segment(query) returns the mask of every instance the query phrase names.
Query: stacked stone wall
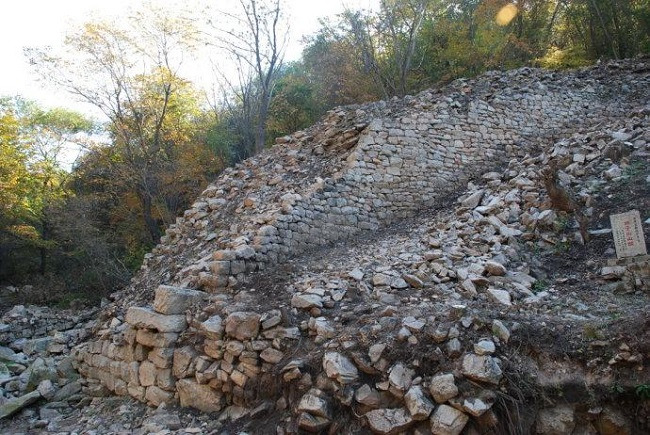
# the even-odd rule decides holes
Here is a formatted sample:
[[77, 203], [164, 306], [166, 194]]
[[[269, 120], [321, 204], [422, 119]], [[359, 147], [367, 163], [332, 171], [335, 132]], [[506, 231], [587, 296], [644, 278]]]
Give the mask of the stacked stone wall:
[[[310, 386], [309, 372], [300, 368], [305, 361], [292, 359], [290, 351], [303, 333], [288, 321], [279, 308], [288, 301], [266, 296], [257, 305], [229, 292], [245, 281], [248, 275], [315, 247], [377, 229], [429, 207], [476, 176], [531, 151], [531, 146], [572, 132], [582, 125], [624, 115], [628, 107], [615, 97], [626, 79], [591, 81], [589, 85], [557, 78], [555, 74], [522, 70], [514, 73], [486, 75], [478, 84], [532, 74], [521, 86], [494, 91], [471, 90], [472, 82], [461, 82], [459, 91], [444, 95], [425, 92], [413, 98], [406, 109], [391, 113], [373, 112], [371, 118], [345, 128], [296, 135], [282, 142], [287, 158], [306, 161], [334, 162], [337, 168], [288, 192], [273, 190], [282, 174], [269, 173], [259, 190], [243, 191], [248, 174], [245, 165], [227, 173], [218, 184], [210, 187], [169, 233], [150, 258], [187, 255], [182, 268], [161, 275], [163, 280], [179, 287], [159, 286], [152, 307], [130, 306], [124, 316], [116, 316], [109, 327], [98, 332], [95, 339], [76, 351], [80, 373], [118, 394], [129, 395], [154, 405], [176, 402], [206, 411], [217, 411], [230, 404], [247, 405], [268, 385], [296, 380]], [[307, 328], [310, 335], [331, 339], [334, 331], [317, 315], [327, 302], [333, 305], [344, 295], [336, 288], [310, 288], [306, 294], [292, 294], [291, 306], [315, 313]], [[265, 213], [245, 213], [260, 197], [269, 200]], [[346, 369], [350, 362], [334, 353], [336, 369]], [[217, 225], [210, 215], [220, 208], [228, 211]], [[309, 172], [299, 161], [291, 168], [296, 173]], [[276, 148], [269, 151], [262, 159], [284, 152]], [[154, 265], [145, 263], [143, 275], [150, 273]], [[232, 203], [245, 198], [242, 205]], [[498, 232], [507, 236], [505, 227]]]
[[[432, 95], [420, 95], [419, 100], [427, 102], [396, 117], [375, 118], [358, 134], [358, 141], [347, 156], [345, 165], [337, 174], [309, 186], [302, 195], [288, 194], [282, 197], [282, 208], [266, 223], [252, 230], [254, 235], [249, 243], [241, 241], [214, 254], [209, 273], [204, 270], [200, 286], [210, 290], [217, 290], [239, 281], [248, 273], [262, 269], [268, 264], [284, 261], [309, 249], [354, 236], [363, 231], [375, 230], [412, 215], [423, 208], [434, 206], [442, 198], [451, 194], [473, 177], [496, 168], [512, 157], [522, 156], [531, 151], [530, 144], [536, 141], [550, 141], [554, 136], [571, 134], [578, 127], [606, 116], [619, 116], [623, 108], [601, 99], [592, 87], [570, 90], [562, 88], [551, 90], [540, 84], [536, 90], [505, 92], [489, 100], [458, 94], [435, 101]], [[196, 285], [195, 281], [185, 279], [183, 285]]]

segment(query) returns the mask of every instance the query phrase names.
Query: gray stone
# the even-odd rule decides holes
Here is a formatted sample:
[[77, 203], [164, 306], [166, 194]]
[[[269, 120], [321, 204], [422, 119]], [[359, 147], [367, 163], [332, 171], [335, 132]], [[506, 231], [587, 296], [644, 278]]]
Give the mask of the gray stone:
[[364, 273], [359, 269], [354, 269], [348, 273], [348, 276], [353, 279], [357, 281], [361, 281], [363, 278], [364, 277]]
[[414, 420], [426, 420], [434, 409], [434, 405], [429, 398], [425, 396], [424, 392], [420, 386], [412, 386], [405, 395], [404, 398], [406, 406]]
[[22, 409], [36, 402], [41, 398], [41, 394], [37, 391], [33, 391], [29, 393], [14, 399], [10, 399], [3, 403], [0, 407], [0, 419], [8, 417], [16, 413]]
[[506, 326], [499, 320], [493, 320], [492, 325], [492, 332], [495, 337], [499, 338], [502, 342], [507, 343], [510, 337], [510, 332]]
[[320, 296], [313, 294], [300, 294], [296, 293], [298, 294], [294, 294], [291, 300], [291, 305], [296, 308], [304, 309], [317, 308], [322, 308], [323, 306], [322, 298]]
[[313, 389], [302, 397], [298, 405], [298, 410], [301, 411], [306, 412], [312, 415], [328, 418], [331, 418], [331, 413], [330, 406], [327, 400], [323, 397], [324, 395], [321, 390]]
[[487, 292], [490, 298], [495, 302], [502, 304], [506, 306], [512, 306], [511, 297], [509, 292], [505, 290], [489, 288]]
[[56, 388], [50, 379], [45, 379], [38, 384], [37, 390], [44, 399], [49, 400], [53, 398], [56, 392]]
[[389, 380], [390, 384], [398, 390], [402, 392], [406, 391], [410, 388], [414, 374], [414, 371], [405, 367], [400, 363], [398, 363], [390, 369]]
[[397, 408], [395, 409], [381, 409], [373, 410], [365, 414], [365, 416], [372, 431], [379, 434], [396, 434], [405, 430], [414, 423], [414, 421], [408, 411], [402, 408]]
[[476, 208], [479, 204], [484, 194], [484, 190], [478, 190], [463, 200], [461, 203], [462, 206], [465, 207], [472, 209]]
[[55, 394], [52, 401], [60, 402], [65, 400], [81, 392], [82, 388], [81, 382], [75, 381], [67, 384], [60, 388]]
[[153, 307], [156, 312], [167, 315], [180, 314], [186, 310], [193, 304], [201, 301], [208, 297], [206, 293], [199, 291], [165, 285], [161, 285], [156, 289]]
[[459, 390], [455, 384], [454, 375], [450, 373], [448, 374], [442, 374], [434, 376], [430, 381], [429, 390], [432, 396], [437, 403], [443, 403], [452, 398], [458, 395]]
[[378, 391], [372, 388], [369, 385], [365, 384], [355, 392], [355, 397], [356, 401], [371, 408], [378, 408], [381, 404], [381, 397]]
[[41, 354], [48, 350], [48, 346], [53, 342], [53, 337], [42, 337], [28, 340], [24, 342], [22, 349], [25, 354], [30, 356], [33, 355]]
[[347, 384], [355, 382], [358, 379], [359, 375], [357, 368], [347, 357], [337, 352], [326, 352], [323, 359], [323, 367], [328, 377], [336, 380], [342, 384]]
[[460, 411], [452, 407], [443, 404], [436, 409], [430, 419], [431, 425], [431, 433], [437, 435], [459, 435], [463, 430], [469, 419], [469, 417]]
[[375, 363], [378, 362], [381, 357], [382, 354], [386, 347], [386, 344], [380, 343], [370, 346], [368, 353], [371, 363]]
[[462, 373], [467, 377], [474, 380], [488, 383], [498, 385], [502, 377], [502, 371], [494, 358], [488, 355], [482, 355], [468, 354], [463, 358], [462, 367]]
[[129, 307], [126, 314], [126, 322], [132, 326], [138, 328], [154, 329], [160, 332], [180, 332], [186, 329], [187, 325], [186, 320], [184, 315], [166, 315], [158, 313], [149, 308], [139, 307]]
[[480, 340], [479, 342], [474, 345], [474, 351], [477, 355], [481, 355], [492, 354], [495, 352], [496, 348], [494, 342], [491, 340]]
[[177, 414], [157, 410], [154, 414], [146, 418], [142, 423], [141, 430], [146, 433], [157, 433], [180, 429], [182, 426], [181, 420]]
[[486, 403], [480, 398], [470, 398], [463, 401], [463, 410], [469, 414], [475, 417], [479, 417], [491, 408], [491, 405]]

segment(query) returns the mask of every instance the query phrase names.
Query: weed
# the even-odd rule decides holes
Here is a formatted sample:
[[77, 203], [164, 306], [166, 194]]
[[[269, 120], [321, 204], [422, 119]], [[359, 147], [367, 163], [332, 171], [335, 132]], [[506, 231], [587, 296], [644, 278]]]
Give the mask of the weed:
[[532, 291], [536, 294], [545, 290], [548, 288], [549, 284], [546, 280], [542, 279], [541, 279], [532, 284]]
[[635, 394], [642, 400], [650, 400], [650, 384], [639, 384], [635, 389]]
[[614, 320], [619, 320], [621, 318], [622, 314], [619, 312], [611, 312], [610, 315], [611, 319]]
[[625, 388], [616, 382], [610, 387], [610, 392], [617, 395], [622, 394], [625, 392]]
[[557, 254], [564, 253], [569, 251], [571, 247], [571, 244], [569, 240], [562, 240], [555, 244], [554, 248], [554, 252]]
[[583, 337], [587, 340], [595, 340], [603, 337], [601, 335], [595, 326], [591, 325], [585, 325], [583, 328]]
[[631, 162], [628, 166], [624, 168], [623, 173], [623, 174], [628, 180], [639, 175], [643, 172], [645, 166], [643, 162], [639, 161], [633, 161], [635, 162]]
[[562, 232], [570, 228], [571, 221], [570, 220], [567, 215], [561, 215], [557, 217], [557, 218], [553, 223], [554, 228], [556, 232]]

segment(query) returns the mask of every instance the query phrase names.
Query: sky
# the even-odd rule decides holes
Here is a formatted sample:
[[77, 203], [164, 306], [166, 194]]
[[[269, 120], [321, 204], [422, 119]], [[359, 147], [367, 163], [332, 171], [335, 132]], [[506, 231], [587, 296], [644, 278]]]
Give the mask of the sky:
[[[23, 48], [31, 46], [50, 46], [55, 48], [61, 44], [66, 33], [76, 28], [91, 16], [108, 17], [124, 15], [130, 7], [140, 5], [144, 0], [10, 0], [2, 5], [2, 24], [0, 28], [0, 96], [8, 96], [19, 95], [36, 101], [46, 107], [62, 106], [86, 112], [93, 112], [89, 108], [76, 102], [68, 95], [50, 87], [46, 87], [38, 82], [23, 54]], [[318, 28], [318, 18], [332, 16], [343, 11], [345, 7], [370, 9], [378, 0], [285, 0], [286, 8], [291, 16], [290, 27], [290, 44], [287, 49], [286, 60], [295, 60], [300, 56], [301, 48], [300, 41], [303, 35], [313, 34]], [[216, 7], [236, 5], [237, 0], [203, 0]], [[179, 5], [178, 0], [154, 0], [155, 5]], [[184, 0], [180, 4], [187, 4], [189, 0]], [[192, 0], [199, 4], [201, 0]]]

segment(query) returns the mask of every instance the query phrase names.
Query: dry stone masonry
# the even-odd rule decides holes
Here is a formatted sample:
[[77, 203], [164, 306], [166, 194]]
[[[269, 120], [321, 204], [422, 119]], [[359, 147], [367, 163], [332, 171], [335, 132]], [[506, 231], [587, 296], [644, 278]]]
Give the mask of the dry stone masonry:
[[[552, 208], [542, 182], [542, 170], [553, 161], [559, 169], [558, 176], [596, 220], [591, 202], [603, 186], [626, 178], [615, 170], [650, 154], [650, 62], [639, 58], [565, 73], [525, 68], [505, 73], [494, 72], [399, 100], [335, 109], [314, 127], [277, 140], [275, 147], [226, 171], [167, 232], [132, 283], [106, 311], [91, 340], [75, 349], [78, 369], [92, 390], [101, 388], [157, 406], [177, 404], [207, 412], [236, 412], [245, 408], [248, 419], [275, 412], [278, 433], [317, 432], [343, 433], [361, 428], [380, 434], [413, 433], [460, 434], [503, 429], [509, 420], [501, 414], [507, 375], [518, 357], [522, 366], [533, 362], [508, 350], [531, 315], [550, 322], [558, 315], [582, 325], [591, 319], [574, 303], [554, 305], [554, 289], [530, 271], [533, 264], [523, 249], [560, 249], [568, 243], [585, 243], [569, 224], [575, 216]], [[629, 433], [630, 422], [607, 407], [586, 420], [580, 410], [569, 407], [542, 410], [534, 426], [539, 434], [563, 433], [553, 425], [561, 424], [608, 433]], [[639, 301], [648, 296], [647, 259], [636, 259], [596, 275], [632, 292]], [[647, 373], [642, 350], [619, 349], [613, 362], [593, 362], [592, 370], [633, 367], [639, 384]], [[615, 432], [600, 430], [605, 421], [616, 420]], [[608, 234], [600, 228], [590, 228], [595, 239]], [[392, 230], [409, 221], [408, 231]], [[536, 366], [541, 380], [548, 368]], [[558, 412], [567, 423], [553, 422]]]

